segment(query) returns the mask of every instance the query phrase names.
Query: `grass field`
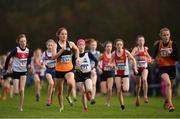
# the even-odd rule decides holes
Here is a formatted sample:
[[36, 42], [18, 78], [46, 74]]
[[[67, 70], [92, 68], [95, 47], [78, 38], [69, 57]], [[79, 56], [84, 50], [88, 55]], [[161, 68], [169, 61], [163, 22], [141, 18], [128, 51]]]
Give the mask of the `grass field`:
[[149, 117], [158, 118], [176, 118], [180, 117], [180, 97], [175, 97], [174, 99], [175, 111], [173, 112], [168, 112], [168, 110], [164, 110], [162, 107], [163, 102], [163, 98], [161, 97], [152, 97], [150, 98], [150, 102], [148, 104], [144, 104], [142, 97], [141, 99], [142, 101], [140, 107], [135, 107], [135, 98], [131, 96], [130, 97], [126, 96], [125, 99], [126, 109], [123, 111], [121, 110], [116, 96], [114, 95], [112, 99], [112, 104], [109, 108], [104, 105], [104, 100], [106, 99], [102, 96], [97, 96], [96, 101], [98, 102], [94, 105], [92, 105], [88, 104], [88, 109], [90, 110], [86, 113], [82, 111], [82, 105], [80, 100], [80, 96], [78, 96], [78, 100], [73, 107], [69, 106], [69, 105], [66, 100], [64, 100], [65, 106], [65, 108], [63, 112], [58, 112], [58, 107], [57, 96], [54, 96], [53, 103], [50, 107], [45, 106], [47, 98], [46, 90], [47, 89], [43, 88], [41, 99], [40, 102], [36, 102], [35, 99], [34, 93], [34, 89], [30, 88], [27, 88], [25, 92], [24, 112], [19, 112], [17, 106], [18, 108], [18, 96], [17, 96], [12, 100], [8, 99], [5, 101], [0, 100], [0, 118], [8, 118], [17, 117], [15, 118], [23, 117], [30, 118], [34, 117], [43, 118], [52, 118], [56, 117], [61, 118], [96, 118], [125, 118], [123, 117], [130, 118], [137, 118], [141, 117], [145, 118], [146, 117], [151, 118]]

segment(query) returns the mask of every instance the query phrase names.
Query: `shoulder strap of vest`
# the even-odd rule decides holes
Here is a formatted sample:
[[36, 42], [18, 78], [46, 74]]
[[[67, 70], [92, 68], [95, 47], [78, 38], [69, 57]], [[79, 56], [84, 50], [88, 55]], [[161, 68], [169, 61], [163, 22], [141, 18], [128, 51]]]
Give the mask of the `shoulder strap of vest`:
[[126, 57], [127, 59], [126, 53], [126, 49], [123, 50], [123, 55], [122, 55], [124, 58], [124, 63], [126, 63]]

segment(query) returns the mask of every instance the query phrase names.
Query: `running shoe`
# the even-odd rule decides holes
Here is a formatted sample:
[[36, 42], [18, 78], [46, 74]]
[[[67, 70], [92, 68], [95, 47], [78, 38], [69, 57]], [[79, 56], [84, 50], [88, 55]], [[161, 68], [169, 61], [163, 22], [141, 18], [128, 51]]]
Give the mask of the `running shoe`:
[[67, 96], [66, 98], [68, 102], [70, 105], [71, 106], [73, 106], [73, 102], [70, 96]]
[[110, 107], [111, 106], [109, 102], [108, 104], [106, 101], [105, 106]]
[[148, 97], [144, 97], [144, 103], [148, 103], [149, 101]]
[[23, 110], [23, 108], [19, 108], [19, 111], [22, 112]]
[[88, 108], [84, 108], [84, 112], [88, 112]]
[[170, 111], [168, 112], [173, 112], [175, 109], [173, 105], [169, 105], [168, 110]]
[[59, 107], [59, 112], [62, 112], [63, 110], [62, 106], [60, 109]]
[[47, 102], [46, 106], [50, 106], [52, 103], [51, 98], [49, 98]]
[[125, 106], [123, 105], [121, 105], [121, 109], [124, 110], [125, 108]]
[[73, 98], [73, 101], [76, 102], [77, 100], [77, 98]]
[[92, 99], [90, 103], [91, 105], [92, 103], [92, 105], [96, 103], [95, 99]]
[[39, 94], [36, 94], [36, 101], [39, 102], [40, 98]]

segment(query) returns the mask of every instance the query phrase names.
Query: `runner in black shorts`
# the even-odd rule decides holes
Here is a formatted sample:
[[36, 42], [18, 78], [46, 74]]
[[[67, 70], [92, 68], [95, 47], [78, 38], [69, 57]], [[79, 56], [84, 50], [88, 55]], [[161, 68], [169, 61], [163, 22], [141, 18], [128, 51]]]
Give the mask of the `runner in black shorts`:
[[7, 72], [7, 71], [10, 59], [13, 57], [12, 69], [13, 73], [13, 84], [16, 88], [17, 86], [17, 93], [19, 93], [19, 111], [23, 111], [24, 94], [25, 87], [27, 74], [28, 69], [32, 68], [31, 67], [30, 65], [32, 54], [27, 47], [27, 40], [25, 35], [24, 34], [20, 34], [17, 39], [18, 46], [14, 49], [11, 51], [6, 60], [4, 71], [5, 69], [5, 75]]
[[100, 60], [102, 65], [100, 67], [99, 71], [103, 72], [102, 73], [101, 78], [101, 84], [100, 82], [101, 89], [101, 93], [103, 94], [107, 94], [107, 97], [105, 105], [108, 107], [110, 107], [112, 93], [113, 81], [113, 67], [111, 65], [111, 61], [110, 63], [111, 59], [112, 43], [111, 41], [106, 41], [104, 45], [105, 49], [104, 53], [102, 53], [99, 60]]
[[159, 34], [161, 39], [157, 42], [155, 50], [153, 57], [153, 59], [155, 59], [157, 55], [158, 57], [159, 69], [161, 78], [165, 81], [166, 87], [166, 98], [164, 103], [164, 107], [167, 107], [170, 113], [171, 112], [175, 109], [172, 102], [172, 91], [173, 79], [175, 78], [176, 74], [175, 66], [177, 61], [178, 61], [178, 50], [176, 46], [175, 42], [173, 42], [170, 38], [170, 30], [167, 28], [163, 28], [160, 30], [160, 34]]
[[76, 64], [75, 61], [75, 55], [73, 55], [73, 63], [75, 67], [76, 71], [75, 69], [75, 78], [77, 85], [77, 86], [80, 91], [82, 96], [82, 100], [83, 108], [84, 112], [87, 112], [88, 111], [86, 99], [87, 97], [88, 101], [91, 101], [92, 99], [92, 87], [93, 89], [92, 85], [91, 72], [92, 69], [90, 61], [93, 60], [95, 63], [95, 67], [97, 67], [98, 62], [96, 58], [89, 52], [85, 52], [85, 41], [83, 39], [79, 39], [77, 42], [77, 45], [79, 49], [80, 55], [79, 53], [80, 60], [80, 64]]

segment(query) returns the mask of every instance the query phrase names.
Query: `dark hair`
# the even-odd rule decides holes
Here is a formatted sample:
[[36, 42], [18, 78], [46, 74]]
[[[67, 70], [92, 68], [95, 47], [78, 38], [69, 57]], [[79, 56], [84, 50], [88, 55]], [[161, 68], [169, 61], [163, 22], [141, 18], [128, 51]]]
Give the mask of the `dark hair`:
[[93, 38], [89, 38], [90, 42], [91, 43], [96, 42], [97, 44], [97, 41]]
[[[19, 40], [22, 38], [26, 38], [26, 35], [25, 34], [21, 34], [16, 38], [16, 42], [19, 46]], [[27, 40], [26, 41], [26, 47], [29, 47]]]
[[56, 33], [57, 41], [59, 40], [59, 34], [60, 34], [62, 30], [66, 30], [66, 31], [68, 30], [64, 27], [60, 27], [60, 29], [59, 27]]
[[16, 43], [20, 44], [19, 43], [19, 40], [24, 37], [26, 38], [26, 35], [24, 34], [20, 34], [16, 39]]
[[112, 44], [112, 42], [110, 41], [106, 41], [105, 43], [104, 41], [103, 47], [106, 47], [107, 44]]
[[66, 30], [66, 31], [68, 30], [64, 27], [60, 27], [60, 29], [59, 27], [56, 33], [56, 36], [60, 36], [59, 35], [62, 30]]
[[98, 43], [94, 38], [86, 38], [85, 41], [87, 50], [88, 48], [89, 50], [91, 43], [95, 42]]
[[119, 38], [117, 38], [114, 43], [115, 48], [116, 47], [116, 43], [120, 41], [124, 44], [124, 43], [123, 39]]
[[140, 38], [142, 37], [145, 38], [143, 35], [140, 34], [136, 36], [136, 41]]

